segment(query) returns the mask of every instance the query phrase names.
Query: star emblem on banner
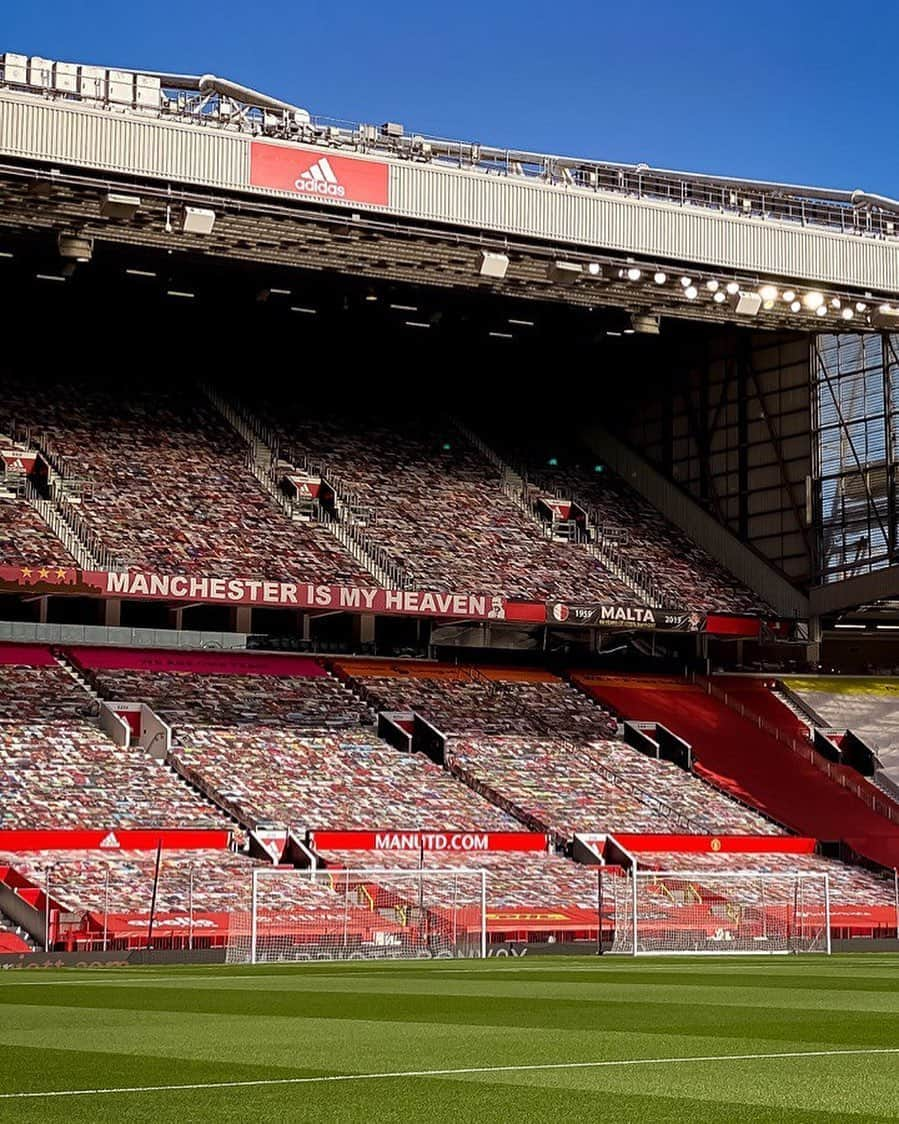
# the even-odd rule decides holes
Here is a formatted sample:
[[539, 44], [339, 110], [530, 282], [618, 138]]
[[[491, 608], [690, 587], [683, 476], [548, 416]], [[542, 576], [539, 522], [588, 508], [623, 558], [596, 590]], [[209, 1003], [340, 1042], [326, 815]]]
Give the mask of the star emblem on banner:
[[49, 569], [45, 567], [41, 567], [38, 572], [38, 576], [39, 580], [44, 580], [49, 578]]
[[67, 569], [61, 568], [57, 568], [56, 575], [57, 581], [61, 581], [65, 579], [68, 575]]
[[30, 580], [32, 576], [32, 571], [30, 567], [21, 567], [21, 577], [26, 580]]

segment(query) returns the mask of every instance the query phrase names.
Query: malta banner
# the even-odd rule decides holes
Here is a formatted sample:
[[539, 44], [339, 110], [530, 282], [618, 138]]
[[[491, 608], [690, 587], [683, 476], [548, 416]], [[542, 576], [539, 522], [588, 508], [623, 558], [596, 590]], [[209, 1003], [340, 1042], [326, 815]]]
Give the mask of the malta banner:
[[378, 161], [335, 155], [329, 151], [312, 151], [294, 146], [253, 141], [251, 147], [250, 186], [288, 192], [313, 200], [330, 203], [339, 202], [387, 206], [389, 202], [389, 165]]
[[166, 850], [226, 849], [230, 844], [230, 831], [177, 829], [151, 830], [84, 830], [72, 829], [50, 830], [13, 830], [0, 830], [0, 851], [13, 852], [44, 850], [97, 850], [111, 852], [122, 850], [155, 850], [159, 844]]
[[646, 606], [597, 603], [583, 603], [551, 601], [546, 603], [546, 622], [555, 625], [580, 626], [677, 632], [695, 632], [700, 630], [704, 619], [701, 614], [688, 612], [684, 610], [652, 608]]
[[392, 831], [369, 832], [365, 831], [330, 832], [315, 831], [309, 834], [309, 845], [315, 851], [343, 851], [354, 850], [367, 851], [448, 852], [455, 853], [515, 851], [547, 851], [548, 837], [542, 833], [522, 832], [444, 832]]

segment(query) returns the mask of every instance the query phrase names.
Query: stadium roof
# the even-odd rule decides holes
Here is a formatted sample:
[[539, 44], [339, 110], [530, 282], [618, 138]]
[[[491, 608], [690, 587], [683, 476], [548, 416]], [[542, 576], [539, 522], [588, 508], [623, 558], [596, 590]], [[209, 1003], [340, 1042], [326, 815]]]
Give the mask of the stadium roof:
[[70, 236], [210, 254], [422, 284], [477, 288], [586, 306], [612, 306], [634, 313], [807, 330], [891, 326], [899, 280], [899, 203], [866, 193], [740, 180], [500, 149], [408, 134], [400, 124], [348, 125], [311, 117], [307, 111], [218, 77], [118, 71], [6, 54], [0, 84], [0, 222], [20, 230], [48, 230]]

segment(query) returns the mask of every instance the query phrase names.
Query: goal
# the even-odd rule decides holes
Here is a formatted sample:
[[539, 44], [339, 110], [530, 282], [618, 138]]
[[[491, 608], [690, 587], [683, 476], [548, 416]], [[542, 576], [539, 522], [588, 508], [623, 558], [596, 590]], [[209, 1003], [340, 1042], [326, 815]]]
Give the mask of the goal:
[[250, 911], [232, 915], [226, 958], [229, 963], [248, 963], [309, 960], [463, 958], [486, 957], [486, 872], [482, 870], [384, 869], [298, 870], [263, 868], [254, 871]]
[[621, 881], [615, 913], [615, 931], [612, 951], [634, 954], [767, 953], [831, 953], [829, 876], [819, 873], [792, 872], [778, 873], [686, 871], [664, 872], [637, 870]]

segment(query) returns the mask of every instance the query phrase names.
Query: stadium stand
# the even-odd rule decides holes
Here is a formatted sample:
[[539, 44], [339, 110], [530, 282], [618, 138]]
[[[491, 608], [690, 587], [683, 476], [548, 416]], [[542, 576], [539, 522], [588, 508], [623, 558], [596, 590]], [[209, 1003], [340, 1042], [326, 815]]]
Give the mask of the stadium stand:
[[[545, 933], [584, 932], [597, 925], [597, 868], [582, 866], [551, 852], [453, 854], [379, 853], [376, 864], [387, 869], [418, 870], [420, 863], [427, 869], [477, 868], [486, 870], [489, 882], [488, 932], [497, 936], [508, 936]], [[330, 851], [319, 853], [328, 868], [351, 868], [360, 866], [360, 858], [366, 852], [350, 851]]]
[[785, 685], [795, 692], [833, 727], [852, 730], [861, 735], [877, 750], [885, 772], [890, 779], [899, 784], [899, 679], [860, 677], [816, 677], [785, 680]]
[[762, 835], [778, 833], [770, 822], [731, 800], [669, 762], [650, 759], [620, 743], [595, 741], [579, 746], [566, 741], [508, 738], [452, 740], [448, 752], [452, 768], [534, 825], [570, 840], [575, 832], [647, 832], [658, 831]]
[[401, 429], [395, 420], [330, 413], [325, 417], [280, 399], [254, 404], [263, 420], [281, 435], [284, 445], [324, 465], [324, 472], [369, 513], [368, 536], [405, 570], [411, 587], [444, 592], [466, 590], [524, 598], [568, 598], [633, 604], [635, 593], [583, 551], [567, 551], [551, 541], [501, 490], [500, 472], [450, 426], [442, 425], [431, 415], [406, 420]]
[[335, 660], [334, 673], [352, 682], [359, 693], [375, 710], [416, 711], [444, 733], [510, 734], [525, 733], [551, 735], [556, 731], [571, 737], [608, 737], [615, 732], [616, 722], [599, 706], [553, 674], [537, 669], [479, 668], [397, 661]]
[[623, 480], [603, 466], [585, 466], [578, 464], [549, 465], [547, 461], [556, 457], [536, 457], [533, 449], [510, 443], [508, 436], [491, 434], [491, 440], [498, 440], [500, 453], [513, 462], [526, 481], [529, 500], [534, 505], [540, 496], [552, 496], [568, 501], [575, 501], [585, 509], [598, 540], [612, 542], [624, 555], [629, 556], [652, 572], [654, 582], [668, 604], [699, 612], [721, 612], [769, 615], [772, 610], [758, 596], [694, 543]]
[[[190, 385], [167, 385], [155, 376], [150, 387], [129, 386], [125, 394], [120, 379], [97, 377], [83, 381], [17, 378], [4, 374], [0, 409], [27, 425], [61, 458], [67, 473], [93, 482], [77, 506], [80, 514], [108, 551], [131, 567], [164, 573], [201, 573], [225, 578], [247, 576], [279, 580], [303, 579], [370, 586], [376, 583], [321, 524], [292, 522], [265, 493], [246, 467], [247, 447]], [[52, 562], [61, 555], [58, 543], [42, 562]], [[34, 542], [34, 550], [50, 550], [50, 544]]]
[[867, 870], [831, 860], [815, 854], [778, 853], [734, 854], [701, 854], [677, 852], [658, 852], [644, 851], [639, 854], [639, 865], [644, 868], [665, 871], [678, 871], [743, 872], [748, 870], [756, 873], [787, 874], [795, 871], [827, 874], [830, 880], [831, 897], [837, 907], [858, 906], [888, 907], [892, 904], [893, 886]]
[[74, 560], [60, 541], [50, 530], [46, 524], [25, 500], [17, 497], [0, 498], [0, 564], [13, 566], [38, 568], [45, 567], [68, 567], [74, 565]]
[[[891, 867], [899, 864], [899, 834], [897, 826], [844, 785], [852, 785], [866, 792], [865, 785], [851, 770], [833, 765], [832, 777], [759, 726], [757, 721], [736, 712], [702, 687], [675, 678], [642, 676], [626, 677], [577, 672], [573, 679], [627, 718], [661, 722], [693, 746], [696, 771], [739, 799], [801, 834], [832, 841], [842, 840], [870, 859]], [[800, 720], [783, 706], [783, 722], [795, 726]], [[869, 786], [872, 799], [883, 795]]]

